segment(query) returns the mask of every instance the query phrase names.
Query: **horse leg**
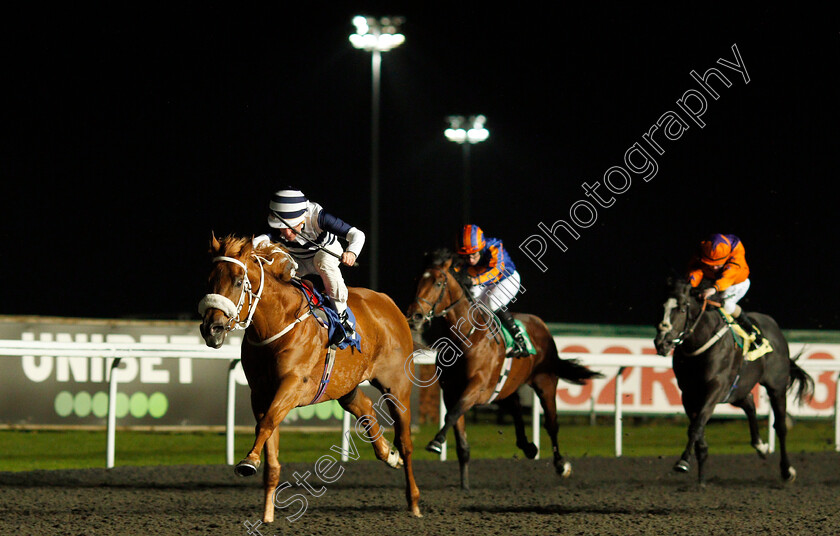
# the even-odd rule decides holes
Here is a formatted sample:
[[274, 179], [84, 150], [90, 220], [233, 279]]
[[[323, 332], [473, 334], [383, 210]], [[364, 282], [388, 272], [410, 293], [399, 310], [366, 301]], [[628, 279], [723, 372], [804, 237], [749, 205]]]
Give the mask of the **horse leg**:
[[422, 517], [419, 507], [419, 488], [417, 487], [413, 471], [412, 455], [413, 451], [413, 443], [411, 437], [411, 416], [409, 404], [410, 402], [411, 384], [403, 380], [408, 378], [401, 376], [401, 384], [398, 388], [382, 394], [388, 401], [388, 406], [395, 429], [395, 445], [401, 455], [406, 479], [406, 497], [409, 511], [416, 517]]
[[762, 459], [766, 459], [769, 449], [769, 445], [760, 438], [754, 400], [751, 391], [745, 398], [732, 402], [733, 405], [742, 409], [747, 417], [748, 421], [751, 440], [751, 445]]
[[538, 450], [535, 444], [529, 440], [525, 432], [525, 427], [522, 415], [522, 408], [518, 393], [514, 393], [506, 399], [499, 402], [500, 406], [508, 411], [513, 418], [516, 437], [516, 446], [521, 449], [528, 459], [535, 459], [538, 453]]
[[459, 399], [453, 401], [446, 396], [446, 392], [444, 392], [444, 401], [447, 411], [444, 420], [444, 425], [426, 447], [427, 451], [438, 453], [442, 452], [442, 445], [446, 439], [446, 435], [451, 427], [453, 427], [460, 417], [462, 416], [477, 403], [481, 390], [485, 378], [472, 377], [468, 382]]
[[356, 417], [364, 428], [367, 438], [360, 438], [365, 441], [371, 443], [376, 457], [393, 468], [400, 468], [404, 463], [399, 453], [384, 436], [384, 429], [380, 426], [375, 409], [375, 406], [367, 395], [359, 389], [355, 389], [343, 397], [339, 399], [339, 403], [343, 409]]
[[456, 444], [456, 451], [459, 463], [462, 490], [469, 491], [469, 473], [470, 447], [468, 443], [465, 428], [465, 416], [461, 415], [454, 425], [453, 429], [455, 434]]
[[796, 477], [796, 470], [791, 466], [786, 449], [786, 437], [787, 431], [786, 416], [786, 391], [784, 386], [780, 389], [775, 389], [765, 385], [774, 415], [774, 427], [778, 440], [780, 456], [780, 467], [782, 479], [789, 482], [793, 482]]
[[[715, 404], [711, 399], [706, 399], [699, 411], [692, 411], [686, 408], [686, 413], [689, 417], [690, 421], [687, 434], [688, 436], [688, 441], [679, 461], [674, 465], [674, 470], [678, 472], [688, 472], [690, 468], [690, 457], [697, 443], [702, 441], [705, 446], [705, 441], [704, 437], [706, 424], [713, 412]], [[706, 447], [703, 459], [698, 459], [698, 481], [701, 486], [705, 484], [703, 479], [704, 475], [702, 468], [702, 464], [705, 460]]]
[[698, 466], [698, 482], [701, 487], [705, 487], [705, 463], [708, 456], [708, 447], [705, 438], [703, 433], [695, 443], [695, 454]]
[[265, 498], [263, 522], [269, 523], [274, 521], [274, 494], [279, 482], [280, 478], [281, 467], [278, 459], [279, 449], [279, 428], [275, 428], [273, 432], [265, 443], [264, 450], [266, 466], [263, 473]]
[[544, 413], [544, 426], [549, 436], [552, 443], [552, 449], [554, 460], [554, 464], [557, 474], [564, 478], [568, 478], [572, 473], [572, 467], [570, 463], [566, 461], [560, 452], [557, 439], [559, 427], [557, 421], [556, 403], [557, 377], [552, 375], [541, 375], [535, 377], [531, 384], [538, 396]]
[[[247, 456], [236, 465], [234, 469], [235, 473], [240, 476], [253, 476], [256, 472], [260, 465], [260, 454], [266, 442], [282, 420], [295, 405], [300, 382], [296, 379], [286, 379], [278, 386], [273, 399], [264, 413], [259, 413], [255, 410], [258, 421], [255, 433], [255, 441]], [[255, 395], [252, 388], [252, 406]]]

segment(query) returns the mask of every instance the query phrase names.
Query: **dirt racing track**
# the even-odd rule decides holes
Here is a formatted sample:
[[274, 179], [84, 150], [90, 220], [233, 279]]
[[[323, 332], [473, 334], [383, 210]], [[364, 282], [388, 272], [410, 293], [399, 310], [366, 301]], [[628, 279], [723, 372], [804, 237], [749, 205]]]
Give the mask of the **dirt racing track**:
[[[309, 497], [307, 511], [294, 523], [283, 519], [299, 506], [277, 511], [277, 521], [270, 525], [258, 525], [261, 514], [261, 474], [251, 479], [237, 478], [229, 466], [179, 466], [0, 473], [0, 535], [125, 535], [144, 534], [193, 535], [299, 534], [336, 536], [346, 534], [397, 535], [537, 535], [654, 534], [743, 535], [824, 535], [840, 533], [840, 453], [792, 454], [798, 477], [793, 484], [782, 484], [778, 477], [778, 454], [763, 461], [756, 456], [712, 455], [709, 462], [709, 485], [703, 490], [695, 486], [695, 477], [671, 472], [671, 458], [587, 458], [572, 460], [575, 472], [569, 480], [558, 479], [549, 460], [476, 460], [471, 463], [472, 490], [468, 495], [459, 490], [457, 462], [424, 461], [415, 464], [424, 518], [411, 518], [405, 510], [402, 473], [377, 462], [348, 462], [340, 479], [329, 485], [320, 497]], [[312, 464], [284, 464], [281, 480], [294, 482], [293, 473], [311, 471]], [[296, 486], [284, 495], [305, 491]], [[318, 489], [316, 478], [309, 481]]]

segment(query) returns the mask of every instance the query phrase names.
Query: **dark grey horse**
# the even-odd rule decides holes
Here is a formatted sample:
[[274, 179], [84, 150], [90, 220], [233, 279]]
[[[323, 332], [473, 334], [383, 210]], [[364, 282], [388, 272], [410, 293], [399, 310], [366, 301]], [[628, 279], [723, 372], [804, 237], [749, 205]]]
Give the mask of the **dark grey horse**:
[[786, 393], [798, 383], [796, 398], [800, 403], [813, 394], [814, 383], [812, 378], [791, 359], [787, 342], [777, 324], [772, 318], [763, 314], [753, 313], [749, 316], [772, 345], [773, 351], [753, 361], [744, 361], [742, 351], [730, 333], [728, 325], [716, 308], [702, 301], [687, 282], [678, 280], [672, 283], [654, 343], [659, 355], [667, 355], [674, 349], [673, 369], [682, 393], [682, 402], [689, 421], [687, 446], [674, 467], [675, 472], [688, 472], [690, 468], [689, 460], [693, 449], [697, 460], [699, 484], [705, 484], [704, 466], [708, 453], [708, 446], [704, 438], [706, 424], [717, 404], [728, 402], [742, 409], [748, 418], [752, 445], [761, 457], [765, 458], [769, 450], [767, 444], [760, 440], [752, 391], [757, 382], [766, 389], [775, 418], [774, 426], [779, 442], [781, 476], [783, 480], [794, 481], [796, 473], [789, 461], [786, 450]]

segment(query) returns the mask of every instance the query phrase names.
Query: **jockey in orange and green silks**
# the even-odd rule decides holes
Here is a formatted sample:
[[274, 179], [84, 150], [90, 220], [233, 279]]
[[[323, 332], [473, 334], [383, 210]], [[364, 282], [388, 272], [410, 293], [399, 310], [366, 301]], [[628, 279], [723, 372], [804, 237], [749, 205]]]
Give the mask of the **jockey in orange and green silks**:
[[512, 355], [523, 358], [528, 355], [527, 344], [519, 327], [506, 307], [521, 290], [520, 277], [513, 262], [505, 249], [501, 240], [485, 236], [481, 228], [476, 225], [469, 224], [462, 228], [458, 238], [457, 252], [464, 260], [466, 274], [471, 285], [470, 292], [474, 298], [495, 313], [514, 338], [517, 346]]
[[750, 272], [745, 256], [745, 247], [737, 236], [729, 234], [713, 234], [700, 243], [699, 250], [690, 263], [687, 278], [692, 287], [697, 287], [704, 278], [712, 282], [712, 286], [704, 291], [703, 298], [708, 298], [719, 292], [723, 309], [737, 320], [747, 331], [754, 330], [757, 336], [756, 343], [760, 343], [760, 333], [746, 316], [741, 314], [742, 310], [738, 303], [746, 294], [750, 286], [749, 276]]

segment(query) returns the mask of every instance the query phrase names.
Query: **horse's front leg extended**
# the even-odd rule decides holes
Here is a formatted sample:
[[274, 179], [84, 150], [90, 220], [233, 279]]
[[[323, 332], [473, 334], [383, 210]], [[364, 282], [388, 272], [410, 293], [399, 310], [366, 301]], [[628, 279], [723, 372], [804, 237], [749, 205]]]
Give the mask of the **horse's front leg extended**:
[[715, 397], [706, 400], [702, 408], [698, 411], [694, 413], [687, 413], [690, 419], [690, 423], [688, 429], [688, 441], [685, 449], [680, 459], [674, 467], [674, 470], [680, 472], [688, 472], [690, 465], [689, 461], [692, 451], [695, 450], [698, 457], [698, 483], [704, 485], [704, 476], [703, 465], [706, 459], [707, 448], [704, 437], [705, 433], [705, 426], [713, 412], [715, 404]]
[[442, 453], [443, 444], [446, 440], [446, 436], [450, 428], [455, 425], [459, 418], [463, 415], [476, 404], [481, 393], [481, 387], [483, 384], [483, 378], [472, 378], [468, 383], [460, 397], [456, 400], [452, 400], [444, 390], [444, 401], [446, 408], [446, 413], [443, 426], [425, 448], [428, 452]]
[[255, 441], [252, 448], [246, 457], [235, 466], [235, 473], [241, 476], [251, 476], [255, 474], [260, 464], [260, 453], [269, 437], [288, 413], [296, 405], [301, 383], [296, 377], [282, 380], [268, 408], [259, 420], [255, 432]]

